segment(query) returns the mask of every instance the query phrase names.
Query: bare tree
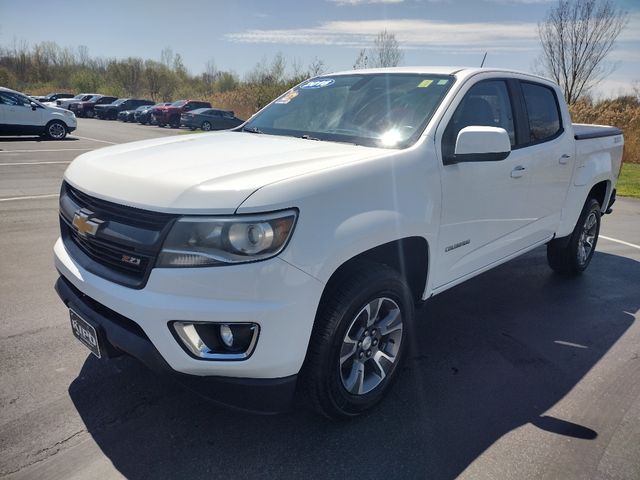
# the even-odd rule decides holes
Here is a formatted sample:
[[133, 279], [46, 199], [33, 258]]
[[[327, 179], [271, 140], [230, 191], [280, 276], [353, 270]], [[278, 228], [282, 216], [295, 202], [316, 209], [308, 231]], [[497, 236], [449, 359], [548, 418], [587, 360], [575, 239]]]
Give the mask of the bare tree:
[[369, 53], [366, 49], [361, 49], [355, 62], [353, 67], [354, 69], [367, 68], [394, 67], [397, 66], [402, 62], [404, 55], [401, 49], [398, 41], [393, 33], [389, 33], [386, 29], [378, 33], [374, 41], [374, 46]]
[[355, 61], [353, 67], [354, 70], [367, 68], [368, 64], [368, 58], [367, 54], [366, 49], [361, 49], [359, 52], [358, 56]]
[[326, 67], [324, 61], [318, 57], [314, 57], [314, 58], [309, 65], [308, 70], [308, 77], [314, 77], [322, 74], [326, 71]]
[[568, 104], [574, 103], [582, 94], [602, 80], [612, 71], [613, 66], [604, 61], [627, 22], [627, 13], [615, 7], [612, 0], [559, 0], [557, 5], [550, 9], [544, 21], [538, 24], [538, 31], [543, 50], [541, 57], [543, 71], [556, 81], [562, 88]]
[[397, 66], [402, 62], [404, 55], [396, 38], [395, 35], [384, 30], [378, 34], [374, 42], [374, 48], [372, 54], [371, 67], [393, 67]]

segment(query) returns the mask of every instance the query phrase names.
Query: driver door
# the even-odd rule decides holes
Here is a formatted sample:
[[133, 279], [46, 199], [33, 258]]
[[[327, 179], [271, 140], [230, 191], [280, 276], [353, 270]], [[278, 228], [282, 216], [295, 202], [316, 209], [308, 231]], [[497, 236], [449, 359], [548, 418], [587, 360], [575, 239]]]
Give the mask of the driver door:
[[[468, 89], [449, 119], [442, 122], [441, 148], [442, 172], [442, 201], [441, 224], [438, 245], [439, 251], [435, 282], [436, 288], [445, 287], [509, 256], [528, 246], [532, 240], [526, 229], [533, 220], [528, 204], [530, 180], [526, 173], [531, 159], [521, 150], [512, 148], [517, 146], [516, 123], [513, 106], [515, 95], [512, 84], [505, 78], [478, 81]], [[498, 161], [474, 160], [448, 164], [447, 160], [454, 152], [458, 132], [466, 126], [487, 126], [504, 128], [510, 136], [512, 151], [506, 158]]]

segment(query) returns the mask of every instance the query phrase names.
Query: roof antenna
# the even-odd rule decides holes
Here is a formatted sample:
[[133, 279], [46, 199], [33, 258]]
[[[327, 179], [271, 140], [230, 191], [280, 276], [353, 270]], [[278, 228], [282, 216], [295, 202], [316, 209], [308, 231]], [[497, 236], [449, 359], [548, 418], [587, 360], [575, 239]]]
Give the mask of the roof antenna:
[[487, 56], [487, 52], [485, 52], [481, 63], [480, 68], [482, 68], [483, 67]]

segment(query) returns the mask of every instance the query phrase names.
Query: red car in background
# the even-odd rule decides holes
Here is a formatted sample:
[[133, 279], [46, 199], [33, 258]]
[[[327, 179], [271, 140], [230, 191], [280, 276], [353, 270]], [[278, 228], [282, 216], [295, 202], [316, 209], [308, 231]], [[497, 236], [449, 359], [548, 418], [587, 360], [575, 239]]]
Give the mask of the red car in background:
[[208, 102], [192, 100], [179, 100], [167, 106], [161, 106], [153, 108], [150, 113], [154, 121], [159, 127], [163, 127], [168, 124], [173, 128], [179, 128], [182, 114], [189, 111], [201, 108], [211, 108], [211, 104]]

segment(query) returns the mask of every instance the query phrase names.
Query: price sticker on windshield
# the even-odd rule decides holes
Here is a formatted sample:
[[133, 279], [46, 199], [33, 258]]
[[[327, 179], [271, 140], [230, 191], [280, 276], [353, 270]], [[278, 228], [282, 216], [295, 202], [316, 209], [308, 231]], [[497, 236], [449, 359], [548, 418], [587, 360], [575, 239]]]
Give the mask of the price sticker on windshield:
[[294, 90], [291, 90], [285, 94], [274, 103], [279, 104], [287, 104], [292, 100], [298, 96], [298, 91]]
[[420, 82], [417, 87], [420, 88], [425, 88], [432, 84], [433, 82], [433, 80], [429, 79], [425, 79]]

